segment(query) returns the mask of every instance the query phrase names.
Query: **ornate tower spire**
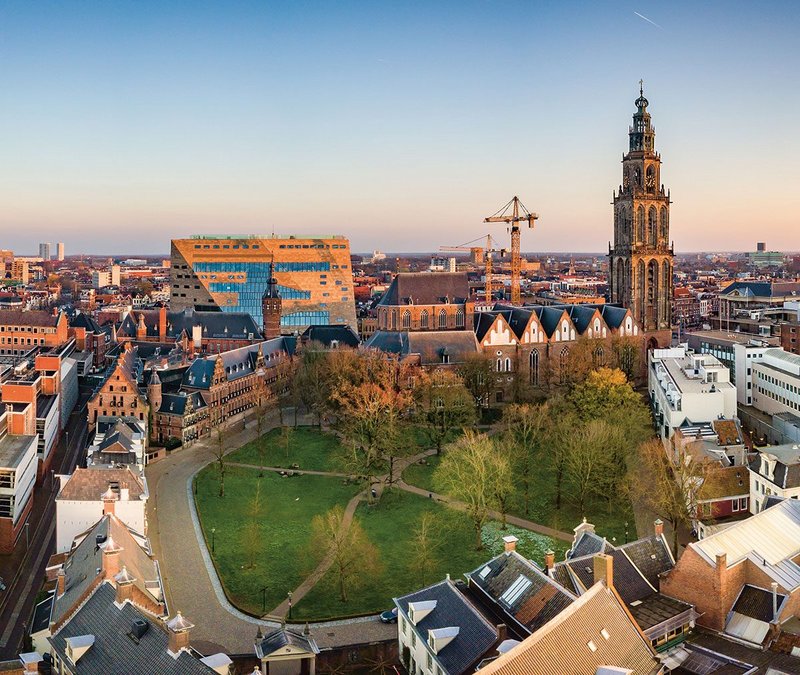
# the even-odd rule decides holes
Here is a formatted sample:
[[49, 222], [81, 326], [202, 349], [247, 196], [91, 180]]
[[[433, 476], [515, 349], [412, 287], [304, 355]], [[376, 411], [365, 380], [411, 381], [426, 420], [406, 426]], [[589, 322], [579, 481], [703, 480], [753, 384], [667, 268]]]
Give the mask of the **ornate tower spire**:
[[621, 304], [630, 309], [639, 327], [649, 333], [664, 332], [655, 338], [656, 344], [668, 343], [671, 336], [671, 314], [673, 255], [669, 241], [669, 215], [670, 197], [660, 180], [661, 157], [655, 150], [655, 132], [648, 109], [649, 103], [643, 92], [643, 83], [640, 79], [640, 96], [635, 100], [636, 111], [633, 115], [633, 124], [629, 128], [629, 151], [622, 157], [623, 171], [622, 182], [614, 196], [614, 244], [609, 253], [609, 282], [612, 302]]
[[280, 329], [280, 325], [282, 309], [282, 301], [278, 289], [278, 284], [275, 275], [275, 268], [274, 261], [270, 261], [269, 276], [266, 288], [262, 297], [262, 315], [263, 323], [262, 330], [265, 339], [269, 339], [279, 337], [281, 333]]

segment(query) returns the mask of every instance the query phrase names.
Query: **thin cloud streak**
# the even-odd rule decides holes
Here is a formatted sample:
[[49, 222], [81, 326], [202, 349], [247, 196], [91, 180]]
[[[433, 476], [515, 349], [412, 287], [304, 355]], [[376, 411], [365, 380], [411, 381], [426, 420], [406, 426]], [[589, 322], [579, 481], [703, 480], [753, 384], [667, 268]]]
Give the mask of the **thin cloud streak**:
[[635, 11], [633, 13], [640, 18], [660, 29], [663, 30], [663, 27], [658, 24], [647, 17]]

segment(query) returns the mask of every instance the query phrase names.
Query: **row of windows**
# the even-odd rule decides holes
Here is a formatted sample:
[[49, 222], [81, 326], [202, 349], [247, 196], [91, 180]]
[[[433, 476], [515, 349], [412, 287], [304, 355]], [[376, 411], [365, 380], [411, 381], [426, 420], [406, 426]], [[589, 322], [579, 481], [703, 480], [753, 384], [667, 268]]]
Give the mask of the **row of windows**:
[[37, 333], [55, 333], [55, 328], [49, 328], [30, 326], [22, 326], [0, 325], [0, 332], [28, 332], [36, 334]]
[[347, 248], [345, 244], [335, 244], [331, 245], [327, 244], [283, 244], [279, 245], [279, 249], [345, 249]]
[[281, 316], [281, 326], [288, 326], [326, 325], [330, 323], [330, 313], [327, 311], [301, 311]]
[[13, 344], [42, 345], [46, 344], [44, 338], [21, 338], [13, 337], [13, 343], [11, 338], [0, 337], [0, 344]]
[[[305, 291], [292, 288], [286, 286], [278, 285], [278, 291], [282, 299], [311, 299], [311, 291]], [[209, 291], [213, 293], [239, 293], [243, 284], [234, 284], [222, 282], [211, 282], [209, 285]], [[261, 294], [258, 299], [260, 303]]]
[[[270, 262], [198, 262], [193, 265], [193, 271], [209, 273], [220, 272], [253, 274], [258, 272], [261, 276], [269, 278]], [[274, 262], [276, 272], [325, 272], [330, 271], [330, 262]]]
[[[448, 327], [448, 313], [443, 309], [438, 312], [437, 327], [443, 329]], [[411, 313], [408, 309], [402, 313], [401, 320], [401, 325], [402, 329], [410, 329], [412, 326]], [[420, 318], [419, 323], [420, 327], [426, 329], [431, 327], [430, 316], [428, 310], [423, 310], [420, 314]], [[465, 324], [465, 315], [462, 310], [458, 310], [455, 315], [455, 326], [458, 328], [464, 328]], [[398, 319], [397, 310], [392, 310], [390, 317], [391, 330], [398, 330], [397, 321]], [[341, 290], [348, 290], [344, 288]]]

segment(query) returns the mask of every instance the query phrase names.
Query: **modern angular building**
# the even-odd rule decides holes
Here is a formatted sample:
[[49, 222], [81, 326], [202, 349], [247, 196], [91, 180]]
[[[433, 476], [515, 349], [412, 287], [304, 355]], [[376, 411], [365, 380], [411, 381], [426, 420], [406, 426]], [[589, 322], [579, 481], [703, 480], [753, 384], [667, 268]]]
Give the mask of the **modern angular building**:
[[262, 323], [262, 299], [270, 278], [270, 264], [274, 263], [275, 275], [282, 304], [281, 328], [284, 333], [302, 332], [311, 325], [356, 325], [349, 241], [341, 236], [328, 235], [319, 237], [286, 237], [253, 235], [239, 236], [198, 235], [188, 239], [171, 240], [171, 310], [180, 310], [191, 307], [200, 310], [231, 312], [248, 312], [258, 324]]

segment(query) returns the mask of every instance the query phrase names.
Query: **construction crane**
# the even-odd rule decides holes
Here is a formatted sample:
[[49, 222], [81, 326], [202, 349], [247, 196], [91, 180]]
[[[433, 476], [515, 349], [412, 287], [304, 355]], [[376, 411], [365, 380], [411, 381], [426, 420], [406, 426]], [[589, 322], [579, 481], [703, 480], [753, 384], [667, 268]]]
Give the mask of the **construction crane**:
[[515, 195], [509, 202], [491, 216], [485, 218], [483, 222], [490, 223], [503, 222], [510, 225], [509, 230], [511, 237], [511, 303], [518, 306], [521, 302], [520, 277], [521, 268], [520, 249], [520, 222], [527, 222], [529, 228], [533, 228], [535, 223], [539, 216], [535, 213], [530, 212]]
[[469, 251], [473, 262], [477, 263], [484, 262], [485, 268], [485, 297], [486, 301], [491, 301], [493, 292], [492, 271], [493, 266], [492, 259], [492, 253], [499, 253], [501, 257], [505, 255], [506, 249], [498, 249], [493, 247], [493, 241], [490, 234], [486, 234], [486, 242], [484, 246], [474, 246], [474, 244], [483, 238], [479, 238], [466, 243], [460, 246], [444, 247], [440, 247], [440, 251]]

